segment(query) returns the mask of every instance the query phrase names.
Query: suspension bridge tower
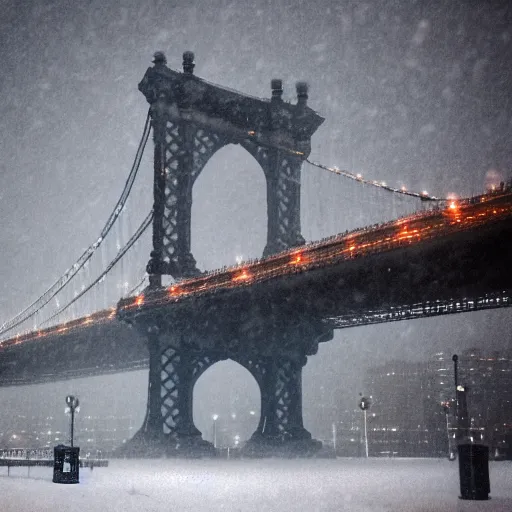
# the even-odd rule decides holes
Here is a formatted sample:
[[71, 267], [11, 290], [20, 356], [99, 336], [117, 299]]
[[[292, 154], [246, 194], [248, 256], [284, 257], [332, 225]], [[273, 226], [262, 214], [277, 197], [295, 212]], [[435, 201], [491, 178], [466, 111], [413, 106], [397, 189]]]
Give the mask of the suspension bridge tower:
[[[324, 120], [307, 106], [308, 88], [304, 82], [297, 82], [297, 104], [284, 103], [282, 80], [271, 80], [271, 99], [267, 100], [251, 97], [207, 82], [194, 75], [194, 53], [183, 53], [183, 73], [170, 69], [163, 52], [158, 52], [138, 87], [150, 104], [154, 143], [154, 199], [153, 246], [147, 268], [150, 279], [147, 295], [162, 291], [162, 275], [169, 275], [175, 278], [189, 278], [200, 274], [191, 251], [191, 214], [193, 185], [208, 161], [221, 148], [229, 144], [240, 144], [258, 161], [265, 175], [267, 187], [267, 241], [263, 257], [304, 244], [300, 222], [300, 184], [302, 162], [309, 155], [312, 135]], [[213, 446], [204, 440], [193, 422], [192, 411], [193, 388], [200, 375], [216, 362], [230, 358], [247, 368], [259, 384], [261, 395], [261, 417], [257, 430], [245, 447], [246, 455], [309, 455], [321, 446], [302, 425], [302, 368], [308, 357], [316, 352], [319, 341], [329, 340], [333, 333], [317, 319], [291, 309], [285, 304], [267, 304], [246, 288], [243, 297], [233, 297], [235, 306], [216, 311], [203, 309], [196, 303], [194, 307], [177, 310], [165, 306], [125, 310], [120, 318], [136, 327], [148, 340], [150, 363], [147, 414], [141, 429], [125, 447], [125, 455], [197, 455], [213, 453]]]

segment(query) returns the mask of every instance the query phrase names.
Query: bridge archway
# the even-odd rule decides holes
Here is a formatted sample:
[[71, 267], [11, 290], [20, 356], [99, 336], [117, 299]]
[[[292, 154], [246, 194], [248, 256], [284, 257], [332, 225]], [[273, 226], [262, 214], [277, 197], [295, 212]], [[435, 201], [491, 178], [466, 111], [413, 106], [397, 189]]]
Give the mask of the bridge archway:
[[233, 359], [228, 359], [212, 364], [196, 381], [193, 392], [193, 415], [194, 423], [201, 433], [203, 439], [215, 444], [219, 448], [237, 446], [248, 440], [257, 429], [260, 418], [261, 393], [259, 385], [250, 371]]
[[200, 273], [191, 250], [191, 219], [192, 191], [194, 182], [210, 159], [218, 150], [229, 144], [240, 144], [254, 157], [263, 169], [267, 185], [267, 239], [263, 257], [306, 243], [301, 235], [300, 214], [300, 186], [302, 161], [310, 154], [310, 137], [324, 120], [307, 106], [308, 88], [304, 82], [296, 83], [297, 105], [282, 101], [283, 89], [282, 79], [271, 80], [272, 97], [270, 101], [244, 95], [207, 82], [194, 76], [194, 53], [188, 52], [183, 53], [183, 73], [179, 73], [167, 67], [167, 59], [161, 51], [154, 55], [154, 66], [148, 69], [138, 87], [150, 104], [150, 113], [154, 139], [154, 172], [153, 249], [147, 267], [151, 288], [161, 288], [163, 275], [170, 275], [176, 278], [196, 276]]
[[217, 151], [211, 158], [197, 177], [192, 192], [191, 251], [197, 261], [198, 268], [205, 269], [219, 268], [225, 265], [234, 265], [238, 260], [260, 257], [265, 247], [268, 217], [265, 175], [260, 165], [248, 151], [239, 145], [228, 144]]

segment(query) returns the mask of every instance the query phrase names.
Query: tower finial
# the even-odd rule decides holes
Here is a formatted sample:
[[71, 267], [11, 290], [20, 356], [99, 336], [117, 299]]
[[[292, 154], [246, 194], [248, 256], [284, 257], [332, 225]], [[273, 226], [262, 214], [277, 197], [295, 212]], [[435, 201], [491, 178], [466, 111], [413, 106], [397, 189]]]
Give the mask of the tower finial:
[[193, 72], [195, 65], [193, 61], [194, 61], [194, 53], [191, 51], [185, 51], [183, 54], [183, 70], [185, 74], [193, 74]]
[[155, 65], [158, 64], [166, 65], [167, 64], [167, 60], [165, 55], [163, 51], [156, 51], [153, 56], [153, 61], [152, 61]]
[[276, 79], [276, 78], [271, 80], [272, 98], [273, 101], [282, 101], [283, 87], [282, 79]]
[[307, 105], [308, 95], [308, 86], [306, 82], [301, 81], [296, 83], [297, 101], [298, 105], [305, 106]]

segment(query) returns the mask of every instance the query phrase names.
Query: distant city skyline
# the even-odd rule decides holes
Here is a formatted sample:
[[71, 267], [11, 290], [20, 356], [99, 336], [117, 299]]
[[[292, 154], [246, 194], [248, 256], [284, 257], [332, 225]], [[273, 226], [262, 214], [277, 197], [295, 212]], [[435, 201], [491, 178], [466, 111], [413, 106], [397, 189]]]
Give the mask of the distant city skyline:
[[[445, 411], [441, 404], [445, 400], [454, 402], [453, 350], [448, 348], [417, 361], [395, 360], [367, 367], [363, 373], [360, 391], [348, 400], [335, 386], [317, 388], [318, 394], [305, 401], [306, 425], [317, 438], [331, 442], [333, 433], [332, 424], [336, 425], [340, 453], [348, 455], [361, 455], [358, 445], [361, 425], [361, 412], [358, 408], [359, 393], [372, 397], [370, 425], [372, 429], [377, 429], [382, 451], [386, 452], [389, 443], [398, 443], [392, 450], [398, 450], [401, 432], [418, 432], [409, 436], [410, 454], [415, 453], [414, 443], [429, 439], [436, 447], [424, 447], [417, 454], [445, 454]], [[35, 442], [34, 433], [39, 432], [43, 435], [37, 442], [55, 442], [65, 440], [69, 435], [69, 416], [64, 413], [64, 399], [51, 403], [57, 387], [81, 395], [81, 412], [76, 416], [75, 431], [78, 440], [90, 449], [112, 450], [131, 434], [135, 433], [141, 425], [145, 410], [145, 400], [132, 401], [129, 397], [138, 395], [111, 375], [111, 403], [106, 409], [90, 402], [87, 394], [99, 392], [94, 383], [100, 384], [101, 378], [82, 379], [28, 387], [33, 390], [31, 400], [18, 404], [19, 414], [10, 418], [3, 416], [0, 420], [0, 441], [6, 447], [16, 447], [24, 438]], [[469, 411], [474, 429], [485, 428], [490, 439], [501, 439], [512, 427], [512, 353], [467, 348], [459, 351], [459, 379], [469, 386]], [[194, 418], [205, 439], [213, 442], [213, 424], [215, 420], [219, 446], [234, 446], [236, 436], [240, 443], [246, 441], [255, 429], [259, 419], [259, 392], [255, 382], [242, 389], [228, 388], [228, 382], [245, 380], [245, 369], [225, 362], [217, 368], [210, 369], [223, 374], [226, 384], [209, 390], [210, 384], [206, 378], [199, 381], [195, 391]], [[133, 372], [133, 382], [142, 387], [146, 385], [146, 371]], [[450, 429], [455, 428], [453, 408], [449, 413]], [[209, 404], [205, 411], [204, 394]], [[217, 381], [219, 375], [210, 377]], [[313, 416], [318, 421], [311, 423]], [[493, 435], [495, 422], [497, 430]]]

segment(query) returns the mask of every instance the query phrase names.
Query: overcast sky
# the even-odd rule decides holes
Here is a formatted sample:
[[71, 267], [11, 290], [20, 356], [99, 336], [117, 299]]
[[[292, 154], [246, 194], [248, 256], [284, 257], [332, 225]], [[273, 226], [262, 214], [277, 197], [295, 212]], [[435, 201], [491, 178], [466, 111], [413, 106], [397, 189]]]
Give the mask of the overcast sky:
[[[98, 236], [122, 189], [138, 144], [148, 106], [137, 86], [157, 49], [166, 51], [169, 67], [181, 70], [181, 54], [186, 50], [195, 51], [197, 76], [260, 97], [270, 97], [270, 79], [284, 79], [284, 99], [295, 101], [295, 81], [305, 80], [310, 84], [309, 105], [327, 119], [313, 137], [311, 159], [364, 174], [368, 178], [441, 196], [453, 193], [465, 196], [482, 192], [490, 175], [498, 179], [512, 177], [512, 106], [510, 87], [512, 64], [511, 8], [508, 1], [424, 2], [254, 0], [248, 3], [223, 0], [102, 1], [0, 0], [0, 244], [0, 319], [2, 323], [44, 292]], [[304, 379], [306, 421], [323, 387], [337, 390], [347, 402], [359, 392], [360, 378], [366, 367], [386, 358], [421, 359], [442, 348], [459, 350], [467, 346], [511, 347], [509, 310], [351, 329], [341, 332], [307, 364]], [[254, 160], [238, 147], [222, 149], [207, 166], [194, 187], [192, 249], [201, 269], [234, 263], [237, 256], [260, 257], [266, 239], [266, 193], [263, 174]], [[302, 218], [304, 237], [311, 240], [413, 211], [422, 205], [365, 188], [309, 166], [303, 167]], [[132, 222], [137, 224], [151, 207], [151, 143], [138, 178]], [[213, 369], [204, 375], [205, 389], [228, 389], [228, 373]], [[120, 386], [137, 386], [129, 392], [145, 399], [145, 375], [137, 381], [127, 376], [108, 377]], [[126, 279], [136, 279], [144, 269], [150, 250], [149, 245], [126, 270]], [[241, 373], [240, 390], [251, 385], [249, 375]]]

